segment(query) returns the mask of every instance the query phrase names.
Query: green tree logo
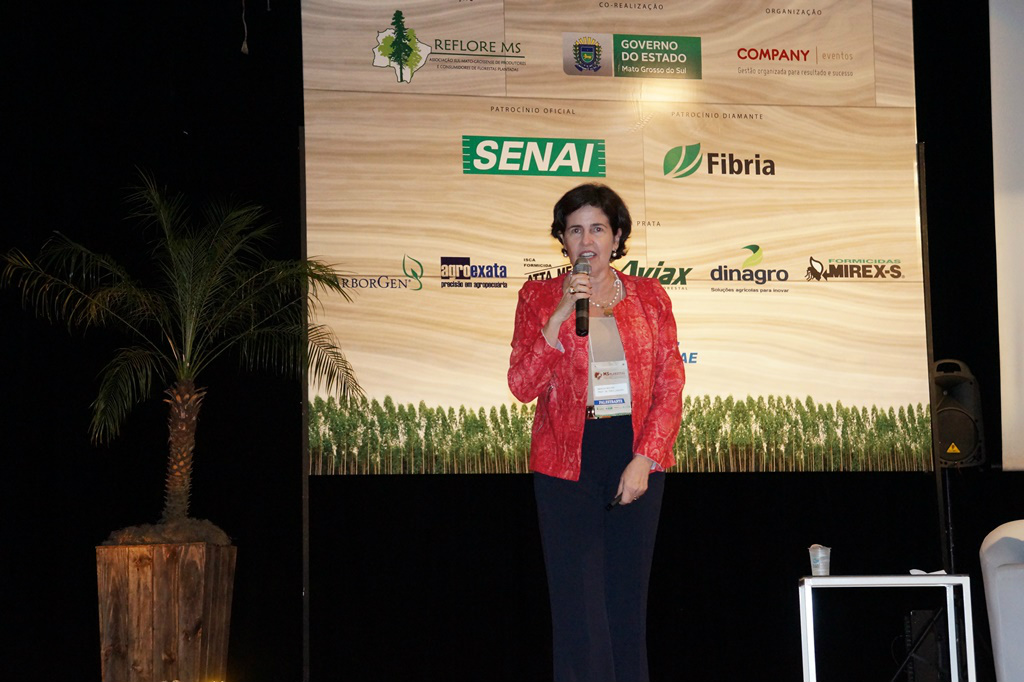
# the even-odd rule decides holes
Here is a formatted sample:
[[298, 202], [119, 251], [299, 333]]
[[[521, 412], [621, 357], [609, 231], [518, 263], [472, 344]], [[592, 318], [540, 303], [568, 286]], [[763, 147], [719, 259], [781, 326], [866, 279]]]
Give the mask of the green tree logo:
[[697, 143], [684, 147], [678, 146], [669, 150], [664, 157], [663, 166], [664, 175], [674, 178], [682, 178], [693, 174], [700, 166], [702, 161], [701, 144]]
[[396, 10], [392, 18], [391, 24], [392, 28], [387, 29], [378, 33], [378, 44], [374, 49], [374, 56], [373, 65], [377, 67], [394, 68], [399, 82], [410, 82], [414, 72], [423, 64], [430, 51], [429, 46], [418, 41], [414, 30], [406, 28], [404, 15], [400, 10]]

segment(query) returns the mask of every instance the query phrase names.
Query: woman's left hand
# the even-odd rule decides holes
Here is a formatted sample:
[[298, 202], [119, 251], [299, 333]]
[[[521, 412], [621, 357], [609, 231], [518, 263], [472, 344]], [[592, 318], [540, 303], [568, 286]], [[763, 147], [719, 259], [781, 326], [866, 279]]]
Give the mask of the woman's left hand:
[[640, 498], [647, 491], [651, 462], [647, 458], [640, 456], [634, 456], [621, 475], [617, 491], [620, 497], [620, 504], [629, 504]]

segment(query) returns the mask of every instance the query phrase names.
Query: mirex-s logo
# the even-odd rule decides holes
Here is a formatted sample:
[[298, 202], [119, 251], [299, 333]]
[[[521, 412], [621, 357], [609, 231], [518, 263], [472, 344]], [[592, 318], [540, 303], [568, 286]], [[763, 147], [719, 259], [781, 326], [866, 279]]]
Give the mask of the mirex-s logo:
[[690, 175], [697, 171], [701, 164], [703, 158], [701, 154], [701, 143], [684, 146], [678, 146], [669, 150], [664, 157], [663, 163], [664, 175], [674, 178], [682, 178]]

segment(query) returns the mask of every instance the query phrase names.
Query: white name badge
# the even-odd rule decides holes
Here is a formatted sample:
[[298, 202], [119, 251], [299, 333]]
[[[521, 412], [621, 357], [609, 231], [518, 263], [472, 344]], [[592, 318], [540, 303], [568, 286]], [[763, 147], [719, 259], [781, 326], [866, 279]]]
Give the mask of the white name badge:
[[605, 417], [631, 414], [631, 400], [629, 390], [627, 363], [623, 360], [618, 361], [598, 362], [592, 362], [594, 401], [594, 416]]

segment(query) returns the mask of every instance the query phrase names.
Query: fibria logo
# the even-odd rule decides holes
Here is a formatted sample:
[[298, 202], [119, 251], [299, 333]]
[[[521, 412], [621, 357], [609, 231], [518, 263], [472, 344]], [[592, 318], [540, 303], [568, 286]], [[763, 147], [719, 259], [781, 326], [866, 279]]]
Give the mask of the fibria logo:
[[[776, 175], [775, 160], [761, 157], [760, 153], [755, 153], [752, 159], [730, 152], [707, 152], [707, 175]], [[663, 159], [663, 171], [665, 176], [675, 179], [690, 176], [699, 169], [703, 160], [700, 143], [684, 146], [678, 146], [668, 150]]]
[[410, 82], [415, 71], [422, 67], [431, 52], [431, 48], [426, 44], [418, 41], [414, 30], [406, 28], [403, 13], [399, 10], [394, 13], [390, 28], [377, 32], [377, 44], [373, 50], [373, 66], [381, 68], [394, 68], [398, 82]]
[[605, 177], [605, 141], [600, 139], [582, 139], [495, 137], [463, 135], [462, 139], [463, 155], [463, 174], [528, 175], [578, 176]]
[[700, 143], [690, 145], [674, 147], [666, 154], [663, 160], [664, 175], [674, 178], [686, 177], [694, 173], [700, 167], [702, 160]]
[[805, 278], [809, 281], [827, 281], [834, 278], [843, 279], [901, 279], [903, 276], [900, 259], [875, 259], [847, 258], [829, 259], [827, 266], [813, 257], [809, 257], [809, 266], [806, 271]]
[[724, 265], [718, 266], [711, 271], [711, 280], [718, 282], [736, 282], [753, 283], [759, 285], [763, 285], [769, 282], [784, 282], [789, 280], [789, 271], [782, 269], [764, 269], [756, 267], [762, 263], [764, 253], [759, 245], [753, 244], [742, 248], [751, 251], [751, 255], [745, 259], [740, 268], [729, 268]]

